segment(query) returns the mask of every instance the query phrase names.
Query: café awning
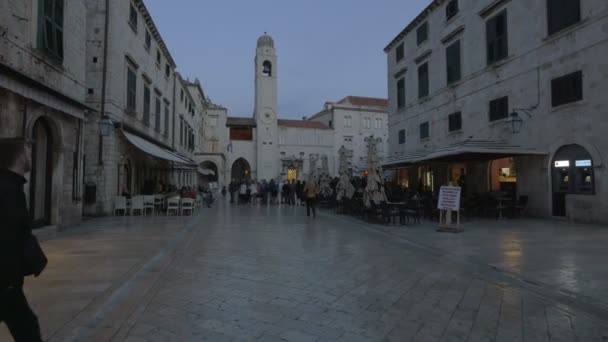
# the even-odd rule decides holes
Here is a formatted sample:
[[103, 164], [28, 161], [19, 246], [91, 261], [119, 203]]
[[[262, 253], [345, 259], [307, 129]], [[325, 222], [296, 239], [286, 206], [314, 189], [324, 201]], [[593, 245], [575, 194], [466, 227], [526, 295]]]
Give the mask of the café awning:
[[534, 148], [493, 141], [478, 141], [468, 140], [460, 143], [450, 145], [446, 147], [440, 148], [425, 156], [415, 159], [414, 163], [427, 162], [461, 162], [484, 161], [516, 156], [531, 155], [545, 155], [548, 153]]
[[195, 164], [193, 161], [181, 156], [176, 153], [151, 142], [135, 135], [127, 132], [122, 131], [124, 137], [134, 146], [140, 150], [154, 157], [165, 160], [171, 162], [177, 169], [181, 169], [196, 168]]
[[485, 161], [509, 157], [527, 155], [546, 155], [548, 152], [529, 147], [524, 147], [504, 142], [481, 140], [468, 140], [463, 142], [452, 144], [447, 146], [434, 149], [419, 150], [408, 152], [402, 155], [391, 158], [382, 166], [389, 169], [424, 163], [435, 162], [464, 162]]

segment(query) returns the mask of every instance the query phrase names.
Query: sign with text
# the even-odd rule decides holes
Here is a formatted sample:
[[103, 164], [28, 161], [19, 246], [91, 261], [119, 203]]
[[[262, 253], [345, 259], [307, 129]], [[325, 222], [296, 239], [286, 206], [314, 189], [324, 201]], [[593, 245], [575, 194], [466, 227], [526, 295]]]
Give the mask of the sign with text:
[[441, 186], [440, 190], [438, 202], [438, 209], [443, 210], [450, 210], [459, 211], [460, 205], [461, 187], [447, 186]]

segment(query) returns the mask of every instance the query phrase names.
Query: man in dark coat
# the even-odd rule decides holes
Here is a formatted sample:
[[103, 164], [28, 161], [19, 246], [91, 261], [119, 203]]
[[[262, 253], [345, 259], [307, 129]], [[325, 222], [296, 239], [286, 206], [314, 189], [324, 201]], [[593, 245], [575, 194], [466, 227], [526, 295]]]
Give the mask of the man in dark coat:
[[23, 261], [25, 239], [31, 232], [31, 222], [27, 208], [25, 196], [23, 188], [26, 181], [24, 175], [31, 170], [31, 152], [28, 144], [22, 139], [12, 138], [10, 139], [0, 139], [0, 275], [0, 323], [4, 322], [8, 327], [15, 341], [42, 341], [37, 317], [30, 308], [23, 291], [25, 267]]

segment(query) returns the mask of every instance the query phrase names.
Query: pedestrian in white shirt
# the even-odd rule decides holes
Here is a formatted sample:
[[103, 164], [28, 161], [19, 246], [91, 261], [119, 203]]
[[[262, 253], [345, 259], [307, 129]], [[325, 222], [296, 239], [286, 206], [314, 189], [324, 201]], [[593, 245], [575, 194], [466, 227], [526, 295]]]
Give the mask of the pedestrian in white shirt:
[[254, 180], [250, 185], [249, 190], [250, 188], [250, 199], [252, 206], [257, 204], [258, 202], [258, 198], [257, 194], [258, 194], [257, 184]]

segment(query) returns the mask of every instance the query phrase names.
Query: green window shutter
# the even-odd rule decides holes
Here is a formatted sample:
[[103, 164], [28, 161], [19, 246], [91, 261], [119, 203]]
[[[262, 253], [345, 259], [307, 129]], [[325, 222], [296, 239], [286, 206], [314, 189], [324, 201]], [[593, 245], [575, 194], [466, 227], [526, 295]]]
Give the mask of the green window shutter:
[[447, 72], [447, 83], [450, 84], [461, 79], [461, 60], [460, 41], [456, 41], [456, 42], [449, 46], [446, 50]]
[[149, 125], [150, 123], [150, 111], [151, 103], [150, 105], [151, 98], [150, 89], [148, 85], [144, 85], [144, 103], [143, 116], [143, 120], [144, 124]]

